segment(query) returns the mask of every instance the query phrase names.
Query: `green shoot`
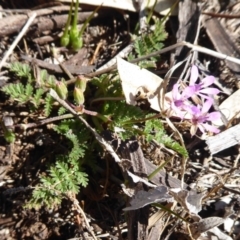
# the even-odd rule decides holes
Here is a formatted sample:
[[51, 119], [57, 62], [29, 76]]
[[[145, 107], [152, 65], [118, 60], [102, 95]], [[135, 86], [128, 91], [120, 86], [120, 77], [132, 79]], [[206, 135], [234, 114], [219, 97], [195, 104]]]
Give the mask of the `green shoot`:
[[72, 0], [69, 12], [67, 21], [64, 32], [60, 40], [61, 47], [62, 46], [64, 46], [65, 47], [69, 45], [70, 40], [69, 31], [69, 27], [71, 22], [72, 14], [73, 2]]
[[84, 24], [81, 29], [79, 33], [79, 37], [82, 37], [82, 35], [86, 28], [88, 23], [90, 22], [96, 12], [100, 9], [102, 5], [101, 5], [97, 7], [93, 12], [87, 19], [84, 23]]
[[80, 33], [77, 27], [78, 12], [79, 4], [79, 0], [76, 0], [75, 8], [74, 12], [73, 21], [70, 31], [70, 44], [73, 50], [77, 50], [81, 48], [83, 44], [83, 42], [81, 36], [79, 36], [79, 32]]
[[[61, 46], [69, 46], [75, 51], [79, 50], [83, 45], [83, 40], [82, 36], [88, 24], [93, 17], [96, 12], [98, 11], [101, 6], [97, 7], [93, 12], [87, 19], [84, 23], [80, 31], [78, 29], [77, 24], [78, 16], [79, 0], [76, 0], [74, 11], [73, 20], [72, 19], [73, 3], [73, 0], [72, 0], [70, 9], [67, 21], [63, 35], [60, 40]], [[69, 31], [69, 27], [71, 20], [72, 20], [72, 25], [70, 30]]]

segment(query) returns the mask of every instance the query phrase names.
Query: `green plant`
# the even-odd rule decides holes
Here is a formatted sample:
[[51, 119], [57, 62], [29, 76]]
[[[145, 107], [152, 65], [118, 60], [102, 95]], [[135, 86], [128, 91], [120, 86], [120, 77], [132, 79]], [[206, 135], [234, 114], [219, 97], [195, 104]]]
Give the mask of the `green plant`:
[[73, 20], [71, 28], [69, 32], [70, 42], [71, 47], [75, 50], [76, 50], [82, 47], [83, 43], [82, 40], [82, 36], [80, 36], [80, 33], [77, 27], [78, 10], [79, 6], [79, 0], [76, 0], [76, 2], [74, 12]]
[[72, 0], [68, 16], [67, 23], [66, 23], [64, 31], [62, 36], [60, 40], [60, 42], [61, 46], [65, 46], [64, 47], [68, 46], [70, 42], [69, 30], [70, 22], [71, 24], [72, 14], [73, 2]]
[[144, 133], [148, 142], [155, 140], [157, 143], [162, 144], [172, 149], [183, 156], [184, 157], [188, 157], [188, 153], [186, 149], [177, 142], [172, 139], [172, 138], [168, 136], [165, 130], [163, 125], [159, 119], [149, 119], [151, 120], [147, 120], [145, 123]]
[[[104, 130], [114, 132], [122, 139], [126, 139], [132, 137], [143, 137], [149, 142], [154, 140], [174, 150], [178, 153], [186, 157], [187, 151], [180, 144], [169, 137], [164, 129], [164, 127], [159, 119], [152, 119], [148, 116], [149, 112], [141, 109], [137, 106], [127, 105], [123, 98], [121, 83], [117, 74], [104, 74], [90, 80], [90, 88], [85, 79], [78, 79], [75, 84], [74, 88], [69, 87], [64, 80], [57, 82], [54, 76], [48, 75], [46, 71], [40, 71], [40, 76], [38, 80], [35, 79], [29, 66], [21, 63], [15, 63], [10, 65], [10, 70], [21, 79], [21, 83], [12, 83], [2, 88], [2, 91], [9, 95], [12, 101], [27, 105], [32, 112], [44, 112], [47, 117], [56, 114], [64, 116], [66, 110], [58, 105], [54, 104], [54, 100], [48, 93], [50, 88], [55, 89], [59, 96], [68, 104], [77, 109], [81, 109], [80, 114], [84, 114], [83, 116], [86, 121], [90, 122], [99, 133]], [[69, 193], [78, 194], [82, 187], [87, 187], [88, 181], [88, 168], [94, 168], [94, 164], [103, 154], [104, 150], [100, 148], [97, 142], [86, 127], [80, 122], [76, 118], [63, 120], [54, 126], [54, 130], [63, 138], [67, 149], [64, 154], [57, 155], [47, 170], [40, 175], [38, 182], [34, 187], [32, 197], [26, 206], [31, 207], [40, 207], [44, 205], [50, 207], [60, 204], [63, 198]], [[162, 41], [167, 37], [163, 26], [157, 21], [155, 30], [149, 34], [144, 35], [142, 40], [137, 40], [135, 44], [135, 54], [131, 55], [139, 57], [149, 53], [154, 50], [158, 50], [163, 46]], [[71, 21], [71, 17], [69, 17], [64, 34], [69, 33], [68, 25]], [[73, 40], [73, 32], [77, 37], [75, 29], [72, 33]], [[77, 7], [75, 7], [75, 17], [77, 12]], [[11, 141], [14, 138], [7, 136]], [[93, 101], [89, 102], [90, 96]], [[155, 61], [158, 59], [151, 59]], [[81, 31], [82, 35], [83, 27]]]
[[[143, 33], [142, 32], [142, 36], [136, 38], [134, 42], [134, 49], [133, 53], [129, 54], [129, 55], [128, 59], [131, 60], [135, 58], [137, 58], [142, 57], [151, 53], [159, 50], [164, 46], [163, 41], [167, 38], [167, 34], [163, 23], [160, 19], [156, 19], [153, 26], [154, 30], [149, 30], [149, 32]], [[149, 60], [144, 60], [138, 63], [143, 68], [148, 68], [155, 67], [155, 63], [158, 61], [159, 57], [151, 57], [151, 59]]]
[[[72, 0], [70, 8], [68, 17], [64, 31], [60, 41], [61, 46], [65, 46], [65, 47], [69, 46], [70, 47], [75, 51], [79, 50], [83, 45], [83, 40], [82, 36], [88, 24], [100, 7], [100, 6], [96, 8], [93, 12], [87, 19], [79, 32], [77, 25], [78, 16], [79, 0], [76, 0], [75, 6], [74, 9], [74, 13], [73, 18], [72, 17], [73, 0]], [[70, 24], [72, 19], [72, 24]], [[70, 30], [69, 28], [70, 26]]]
[[51, 166], [48, 172], [47, 176], [41, 175], [40, 182], [35, 188], [31, 199], [27, 205], [27, 207], [31, 207], [38, 208], [44, 205], [51, 207], [60, 203], [61, 201], [68, 193], [75, 194], [79, 193], [81, 187], [86, 187], [88, 183], [88, 176], [83, 167], [85, 152], [87, 149], [87, 143], [90, 139], [90, 133], [85, 129], [81, 123], [76, 124], [75, 120], [66, 120], [61, 122], [58, 126], [55, 126], [55, 131], [64, 136], [70, 145], [70, 151], [65, 155], [61, 155], [57, 156], [55, 164]]
[[36, 109], [40, 106], [41, 102], [42, 103], [46, 106], [44, 108], [48, 110], [47, 113], [50, 114], [50, 111], [52, 102], [50, 101], [42, 101], [43, 97], [46, 92], [44, 89], [46, 87], [52, 87], [54, 86], [55, 78], [54, 76], [48, 76], [45, 70], [41, 71], [40, 76], [40, 80], [42, 85], [41, 88], [34, 88], [35, 83], [33, 81], [34, 78], [32, 73], [28, 65], [17, 62], [16, 62], [12, 64], [11, 63], [9, 70], [14, 73], [18, 76], [27, 79], [26, 83], [24, 84], [23, 82], [19, 83], [12, 83], [5, 86], [1, 89], [4, 92], [10, 96], [12, 100], [16, 101], [21, 104], [25, 104], [27, 103], [31, 104], [31, 108]]

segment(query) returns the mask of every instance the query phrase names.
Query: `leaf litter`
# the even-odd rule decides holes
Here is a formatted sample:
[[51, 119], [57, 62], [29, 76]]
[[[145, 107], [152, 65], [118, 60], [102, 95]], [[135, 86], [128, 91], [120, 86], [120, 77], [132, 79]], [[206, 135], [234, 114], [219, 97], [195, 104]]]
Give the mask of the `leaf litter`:
[[[90, 184], [77, 192], [65, 190], [61, 204], [56, 202], [53, 206], [29, 209], [23, 207], [29, 200], [36, 187], [41, 175], [49, 175], [49, 170], [46, 166], [55, 161], [54, 156], [70, 149], [48, 123], [44, 128], [44, 120], [32, 130], [23, 129], [23, 121], [27, 125], [33, 121], [38, 122], [42, 113], [32, 113], [25, 98], [19, 106], [10, 100], [1, 92], [3, 119], [10, 116], [14, 118], [14, 123], [9, 125], [2, 121], [0, 180], [2, 202], [1, 207], [1, 226], [0, 233], [1, 239], [66, 239], [87, 237], [93, 239], [174, 239], [177, 235], [192, 239], [239, 239], [239, 171], [239, 155], [237, 131], [239, 111], [238, 107], [239, 89], [224, 85], [234, 93], [227, 97], [220, 92], [217, 99], [216, 85], [207, 90], [209, 77], [217, 75], [217, 71], [202, 65], [209, 58], [200, 54], [198, 59], [191, 54], [191, 64], [186, 56], [174, 63], [170, 62], [169, 53], [164, 53], [162, 57], [168, 64], [169, 73], [159, 75], [156, 67], [150, 71], [121, 58], [117, 58], [117, 69], [120, 79], [119, 89], [111, 89], [108, 84], [117, 80], [113, 78], [115, 66], [104, 70], [108, 75], [109, 79], [102, 77], [100, 83], [91, 81], [84, 95], [90, 97], [100, 97], [93, 109], [88, 103], [88, 99], [81, 99], [86, 106], [71, 106], [67, 108], [88, 129], [104, 148], [104, 153], [98, 153], [99, 166], [94, 166], [94, 162], [85, 165]], [[116, 93], [121, 88], [126, 103], [140, 108], [148, 107], [149, 114], [135, 119], [131, 127], [136, 130], [136, 138], [128, 137], [126, 125], [122, 124], [121, 132], [112, 132], [113, 116], [100, 116], [101, 101], [107, 101], [111, 98], [106, 95], [106, 100], [97, 94], [112, 91]], [[138, 135], [144, 122], [153, 117], [157, 118], [174, 141], [179, 141], [188, 151], [188, 157], [185, 162], [176, 149], [172, 154], [171, 144], [167, 147], [160, 142], [154, 142], [152, 138], [147, 143]], [[231, 55], [227, 52], [211, 50], [209, 46], [204, 44], [203, 49], [187, 38], [186, 31], [192, 31], [188, 25], [184, 31], [178, 30], [182, 40], [195, 51], [203, 52], [214, 58], [215, 69], [221, 64], [227, 69], [223, 60], [217, 60]], [[1, 62], [1, 68], [17, 60], [8, 57], [13, 52], [21, 62], [20, 54], [15, 47], [11, 35], [0, 43], [12, 46]], [[195, 79], [189, 82], [179, 78], [180, 74], [176, 75], [179, 70], [184, 73], [183, 65], [194, 72], [200, 66], [199, 73]], [[148, 219], [158, 212], [164, 213], [155, 223], [156, 227], [160, 220], [164, 227], [152, 236], [153, 226], [148, 228]], [[114, 43], [121, 42], [113, 37], [111, 48], [105, 43], [105, 60], [98, 57], [100, 62], [109, 60], [121, 48], [115, 48]], [[158, 171], [154, 172], [158, 166], [151, 164], [157, 156], [156, 151], [162, 151], [165, 163]], [[102, 124], [80, 117], [79, 112], [91, 116], [97, 116], [106, 122]], [[199, 10], [203, 6], [185, 0], [179, 7], [178, 15], [182, 14], [181, 7], [189, 3], [188, 11], [190, 15], [190, 5]], [[15, 81], [7, 67], [7, 72], [3, 72], [4, 86]], [[18, 89], [21, 94], [33, 95], [33, 90], [29, 87]], [[205, 27], [214, 45], [218, 44], [211, 34], [211, 26], [205, 23]], [[26, 33], [28, 49], [32, 54], [36, 51]], [[214, 112], [219, 112], [223, 118], [217, 119], [205, 117]], [[58, 163], [58, 168], [63, 172], [67, 169], [64, 161]], [[179, 103], [190, 93], [189, 104], [183, 105]], [[37, 51], [45, 56], [50, 55], [43, 46]], [[67, 182], [75, 187], [73, 179], [66, 173]], [[85, 77], [98, 76], [98, 68], [94, 73], [88, 72]], [[237, 55], [226, 58], [237, 64]], [[55, 72], [57, 79], [64, 77], [64, 72]], [[219, 132], [215, 131], [207, 125], [200, 125], [213, 123]], [[210, 2], [211, 9], [219, 9], [215, 2]], [[232, 6], [223, 6], [228, 16], [232, 15], [228, 11]], [[115, 29], [124, 36], [124, 26]], [[90, 57], [96, 49], [88, 45]], [[103, 30], [100, 20], [97, 24], [98, 30]], [[63, 100], [57, 101], [64, 106], [69, 103]], [[105, 164], [110, 155], [115, 160]], [[90, 42], [96, 41], [89, 31]], [[64, 132], [64, 123], [57, 131]], [[49, 82], [44, 87], [44, 91], [53, 82]], [[39, 71], [36, 65], [33, 60], [34, 70]], [[152, 130], [151, 134], [157, 138], [156, 132]], [[51, 178], [41, 178], [47, 183]], [[201, 41], [201, 34], [194, 40]], [[55, 170], [51, 167], [51, 175], [55, 174]], [[153, 155], [149, 153], [146, 149], [152, 149]], [[141, 100], [147, 100], [148, 106], [145, 101], [141, 106]], [[73, 129], [65, 136], [71, 136]], [[71, 84], [75, 80], [71, 79], [67, 82]], [[41, 36], [54, 34], [54, 31]], [[8, 64], [4, 63], [6, 59], [10, 60]], [[18, 41], [23, 41], [20, 34]], [[187, 19], [180, 18], [183, 23]], [[93, 147], [91, 151], [99, 151]], [[130, 197], [126, 203], [126, 195]], [[176, 21], [173, 16], [170, 21]], [[40, 144], [35, 139], [41, 139]], [[159, 58], [156, 63], [161, 64]], [[16, 141], [12, 134], [16, 134]], [[98, 131], [94, 130], [101, 125]], [[70, 166], [75, 166], [73, 161]], [[211, 11], [207, 8], [203, 11]], [[92, 96], [89, 91], [94, 92]], [[107, 137], [103, 134], [105, 130]], [[195, 89], [200, 86], [200, 90]], [[151, 175], [151, 180], [147, 177]]]

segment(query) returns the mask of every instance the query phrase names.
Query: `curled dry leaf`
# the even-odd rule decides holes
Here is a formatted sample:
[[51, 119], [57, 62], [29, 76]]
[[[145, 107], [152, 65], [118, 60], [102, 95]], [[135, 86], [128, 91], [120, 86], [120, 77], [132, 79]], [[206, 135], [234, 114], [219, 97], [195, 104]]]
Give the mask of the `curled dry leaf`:
[[[239, 89], [230, 96], [224, 101], [220, 104], [219, 108], [223, 114], [224, 114], [228, 121], [230, 121], [234, 118], [239, 118], [240, 116], [240, 104], [238, 104], [240, 101], [240, 89]], [[213, 124], [219, 126], [223, 126], [223, 123], [221, 119], [220, 119], [216, 121], [212, 121]]]
[[122, 86], [125, 97], [127, 103], [131, 105], [135, 105], [137, 97], [146, 98], [149, 102], [151, 104], [151, 108], [157, 111], [161, 112], [160, 100], [163, 93], [163, 89], [161, 88], [163, 81], [163, 79], [145, 69], [142, 69], [136, 65], [128, 62], [118, 57], [117, 62], [117, 66], [121, 81], [122, 81]]
[[200, 212], [202, 208], [202, 206], [201, 202], [205, 194], [203, 193], [198, 194], [196, 193], [189, 192], [189, 191], [178, 188], [172, 188], [174, 189], [170, 189], [170, 194], [174, 197], [176, 201], [182, 205], [185, 209], [195, 220], [199, 220], [201, 218], [198, 216], [198, 212]]

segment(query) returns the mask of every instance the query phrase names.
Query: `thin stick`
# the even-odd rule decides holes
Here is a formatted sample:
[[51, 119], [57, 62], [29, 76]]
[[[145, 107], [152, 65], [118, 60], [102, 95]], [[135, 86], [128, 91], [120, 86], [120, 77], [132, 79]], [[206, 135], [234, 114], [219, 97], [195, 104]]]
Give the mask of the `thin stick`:
[[194, 51], [196, 51], [210, 55], [224, 60], [229, 61], [236, 63], [240, 65], [240, 59], [234, 58], [222, 53], [217, 52], [201, 46], [192, 44], [185, 41], [183, 41], [173, 45], [160, 50], [144, 56], [139, 58], [137, 58], [130, 62], [133, 62], [131, 63], [142, 61], [140, 60], [144, 60], [147, 58], [153, 57], [160, 54], [170, 51], [178, 47], [186, 46], [186, 47], [190, 48]]
[[76, 198], [75, 194], [72, 195], [74, 196], [70, 196], [70, 193], [68, 196], [73, 203], [76, 208], [77, 212], [82, 215], [82, 216], [84, 219], [87, 229], [92, 236], [94, 240], [98, 240], [97, 239], [95, 235], [91, 229], [90, 225], [89, 224], [88, 220], [84, 212], [81, 207], [80, 208], [79, 202]]
[[69, 111], [78, 119], [85, 124], [85, 125], [94, 135], [96, 139], [101, 145], [105, 147], [105, 148], [112, 156], [116, 162], [120, 163], [121, 161], [121, 160], [113, 149], [111, 145], [106, 142], [104, 138], [103, 138], [97, 133], [95, 129], [94, 129], [89, 125], [85, 119], [78, 115], [76, 111], [67, 104], [64, 100], [60, 99], [58, 95], [55, 90], [51, 89], [50, 90], [50, 95], [64, 107]]
[[33, 21], [36, 17], [37, 15], [34, 11], [23, 28], [17, 37], [12, 44], [8, 50], [0, 63], [0, 71], [2, 67], [3, 66], [10, 55], [13, 51], [16, 46], [26, 32]]
[[[236, 63], [240, 65], [240, 59], [228, 56], [228, 55], [211, 50], [207, 48], [192, 44], [185, 41], [183, 41], [162, 49], [158, 51], [156, 51], [150, 54], [135, 59], [128, 62], [134, 63], [153, 57], [172, 50], [179, 47], [185, 46], [192, 49], [192, 51], [196, 51], [210, 55], [224, 60], [229, 61]], [[96, 72], [88, 74], [86, 74], [86, 76], [91, 77], [97, 76], [101, 74], [106, 73], [110, 71], [115, 70], [117, 67], [116, 63], [115, 65], [109, 67], [104, 69], [101, 68], [96, 71]]]
[[37, 122], [38, 123], [33, 123], [21, 124], [13, 125], [14, 128], [19, 127], [25, 130], [29, 129], [30, 128], [38, 127], [43, 125], [48, 124], [53, 122], [67, 119], [75, 117], [71, 114], [65, 114], [63, 115], [54, 117], [45, 119]]

